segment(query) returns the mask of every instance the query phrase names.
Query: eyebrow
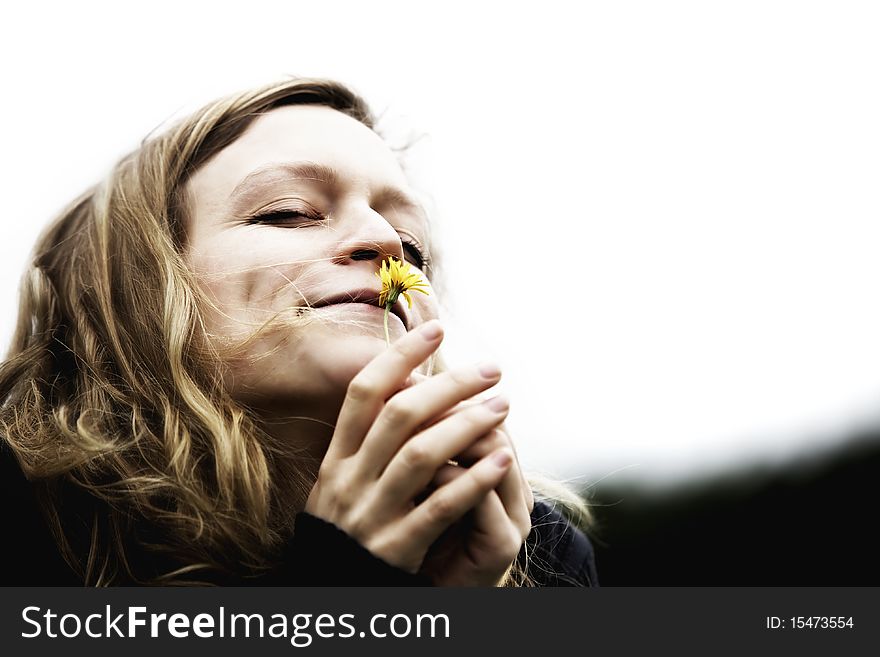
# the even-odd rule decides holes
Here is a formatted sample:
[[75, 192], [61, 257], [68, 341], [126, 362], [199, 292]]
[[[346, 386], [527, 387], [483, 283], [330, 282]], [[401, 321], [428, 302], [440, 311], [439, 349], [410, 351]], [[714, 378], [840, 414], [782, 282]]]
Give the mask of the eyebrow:
[[[261, 179], [282, 177], [289, 178], [297, 178], [303, 180], [313, 180], [330, 185], [337, 185], [342, 178], [335, 168], [322, 164], [310, 161], [298, 161], [289, 163], [271, 164], [260, 167], [247, 175], [237, 184], [230, 195], [231, 199], [236, 197], [249, 195]], [[402, 189], [391, 186], [385, 186], [379, 190], [376, 202], [389, 204], [395, 207], [402, 206], [408, 209], [418, 211], [426, 220], [427, 214], [424, 206], [413, 197]]]

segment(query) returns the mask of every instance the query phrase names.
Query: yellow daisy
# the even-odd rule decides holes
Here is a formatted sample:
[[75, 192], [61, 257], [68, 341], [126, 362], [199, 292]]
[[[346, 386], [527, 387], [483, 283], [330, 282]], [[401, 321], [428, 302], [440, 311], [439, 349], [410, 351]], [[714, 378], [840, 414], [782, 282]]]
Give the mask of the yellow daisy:
[[382, 264], [376, 275], [380, 278], [381, 286], [379, 297], [379, 305], [385, 308], [384, 326], [387, 344], [391, 344], [387, 322], [390, 309], [402, 293], [410, 309], [412, 305], [412, 300], [408, 292], [412, 290], [428, 295], [428, 286], [419, 273], [411, 271], [411, 265], [389, 256]]

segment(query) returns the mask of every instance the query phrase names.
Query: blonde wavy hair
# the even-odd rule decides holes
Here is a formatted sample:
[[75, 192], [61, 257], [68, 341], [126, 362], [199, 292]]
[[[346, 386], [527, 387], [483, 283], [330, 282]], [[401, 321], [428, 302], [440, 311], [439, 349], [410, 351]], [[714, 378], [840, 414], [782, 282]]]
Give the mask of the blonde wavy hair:
[[[22, 282], [17, 325], [6, 361], [0, 367], [0, 430], [38, 496], [63, 557], [86, 585], [212, 583], [268, 570], [292, 523], [292, 508], [302, 508], [314, 481], [314, 469], [296, 466], [247, 409], [231, 398], [223, 383], [223, 358], [213, 346], [199, 312], [208, 303], [182, 256], [185, 182], [200, 166], [239, 137], [256, 117], [280, 105], [319, 104], [341, 111], [375, 130], [375, 121], [365, 101], [346, 86], [332, 80], [296, 78], [227, 97], [205, 107], [140, 146], [117, 164], [106, 179], [74, 202], [42, 233]], [[583, 499], [553, 481], [534, 479], [533, 486], [584, 528], [590, 520]], [[515, 563], [504, 580], [507, 586], [531, 585], [525, 569]]]

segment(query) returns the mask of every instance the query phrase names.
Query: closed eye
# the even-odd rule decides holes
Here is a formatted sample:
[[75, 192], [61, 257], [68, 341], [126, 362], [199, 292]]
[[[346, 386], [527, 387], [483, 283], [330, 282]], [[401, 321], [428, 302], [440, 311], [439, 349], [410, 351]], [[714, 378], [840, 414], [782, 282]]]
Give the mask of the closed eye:
[[251, 223], [275, 224], [296, 223], [294, 224], [314, 223], [320, 221], [322, 217], [296, 210], [275, 210], [257, 214], [251, 217]]
[[415, 244], [404, 240], [402, 243], [406, 258], [415, 266], [421, 269], [425, 268], [426, 259], [420, 248]]

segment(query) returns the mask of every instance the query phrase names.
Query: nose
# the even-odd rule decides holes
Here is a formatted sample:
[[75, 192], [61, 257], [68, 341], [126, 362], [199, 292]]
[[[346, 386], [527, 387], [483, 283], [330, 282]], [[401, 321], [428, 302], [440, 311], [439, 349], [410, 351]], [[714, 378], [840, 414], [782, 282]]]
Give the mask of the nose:
[[370, 208], [350, 216], [349, 231], [342, 231], [345, 236], [339, 243], [335, 260], [337, 264], [349, 264], [360, 261], [376, 261], [376, 266], [387, 257], [392, 256], [402, 261], [404, 259], [402, 242], [399, 235], [383, 216]]
[[349, 256], [353, 260], [374, 260], [379, 258], [379, 250], [375, 249], [357, 249]]

